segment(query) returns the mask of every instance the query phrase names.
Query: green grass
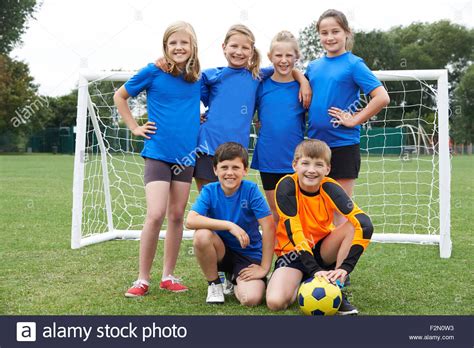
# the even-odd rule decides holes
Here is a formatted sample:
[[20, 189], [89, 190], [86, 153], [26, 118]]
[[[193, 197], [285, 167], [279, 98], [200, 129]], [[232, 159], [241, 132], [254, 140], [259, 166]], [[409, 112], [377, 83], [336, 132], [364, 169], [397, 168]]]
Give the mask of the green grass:
[[[142, 299], [125, 299], [122, 294], [137, 275], [138, 241], [111, 241], [76, 250], [70, 250], [73, 157], [57, 155], [23, 155], [19, 156], [0, 156], [0, 256], [0, 314], [7, 315], [63, 314], [152, 315], [216, 315], [271, 315], [264, 305], [253, 308], [244, 308], [234, 299], [229, 299], [224, 306], [209, 306], [205, 304], [206, 285], [193, 254], [190, 240], [183, 243], [176, 273], [184, 278], [190, 289], [189, 293], [175, 294], [161, 292], [156, 286], [161, 271], [162, 245], [161, 240], [154, 268], [155, 279], [151, 294]], [[453, 251], [451, 259], [440, 259], [437, 246], [372, 243], [361, 259], [353, 275], [350, 296], [363, 315], [404, 314], [416, 315], [473, 314], [473, 237], [474, 185], [472, 175], [474, 164], [474, 157], [454, 157], [452, 163], [452, 229]], [[300, 313], [295, 305], [281, 314], [295, 315]], [[358, 203], [363, 208], [369, 202], [359, 190], [361, 197]], [[407, 200], [400, 187], [393, 187], [396, 193], [402, 193], [402, 200]], [[386, 215], [398, 215], [398, 210], [386, 210]], [[139, 198], [135, 204], [138, 212], [143, 206]], [[419, 169], [419, 163], [405, 163], [404, 166], [414, 166]], [[370, 190], [366, 196], [377, 194]], [[402, 215], [410, 215], [406, 210]]]

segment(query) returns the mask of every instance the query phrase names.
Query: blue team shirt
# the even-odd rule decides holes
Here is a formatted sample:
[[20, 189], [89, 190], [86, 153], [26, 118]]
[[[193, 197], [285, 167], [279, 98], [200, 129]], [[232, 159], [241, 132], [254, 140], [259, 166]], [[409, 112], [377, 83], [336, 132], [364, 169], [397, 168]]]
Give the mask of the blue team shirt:
[[[239, 143], [247, 149], [249, 144], [251, 123], [255, 109], [256, 92], [260, 82], [260, 80], [253, 78], [252, 74], [248, 69], [244, 68], [221, 67], [204, 70], [202, 74], [201, 95], [201, 100], [205, 106], [209, 108], [206, 116], [206, 120], [200, 127], [198, 142], [199, 148], [209, 155], [214, 155], [215, 151], [220, 144], [231, 141]], [[263, 78], [270, 76], [273, 72], [273, 68], [262, 69], [261, 74]]]
[[200, 194], [191, 209], [201, 215], [216, 219], [230, 221], [241, 227], [249, 235], [250, 243], [246, 248], [241, 248], [239, 241], [228, 231], [215, 231], [223, 241], [225, 245], [234, 251], [247, 256], [256, 260], [261, 260], [262, 256], [262, 237], [259, 231], [259, 225], [257, 220], [271, 215], [269, 207], [258, 187], [255, 183], [249, 181], [243, 180], [238, 190], [230, 196], [226, 196], [223, 191], [219, 182], [210, 183], [204, 186]]
[[341, 125], [334, 127], [331, 121], [332, 117], [328, 113], [329, 107], [337, 107], [343, 110], [355, 112], [357, 108], [357, 103], [360, 98], [360, 89], [367, 95], [382, 84], [369, 69], [361, 58], [356, 56], [350, 52], [347, 52], [337, 57], [329, 57], [325, 56], [310, 63], [306, 71], [306, 75], [313, 90], [313, 95], [311, 104], [309, 109], [308, 132], [308, 137], [325, 141], [331, 147], [346, 146], [360, 143], [360, 125], [350, 128]]
[[292, 163], [294, 152], [297, 146], [304, 138], [304, 132], [305, 126], [304, 122], [305, 110], [298, 99], [298, 95], [300, 87], [299, 83], [295, 81], [289, 82], [278, 82], [269, 78], [261, 83], [257, 92], [257, 105], [258, 115], [261, 125], [257, 142], [252, 161], [251, 168], [255, 169], [268, 173], [293, 173]]
[[134, 97], [145, 90], [147, 95], [147, 101], [148, 121], [155, 122], [156, 134], [150, 134], [151, 139], [146, 139], [141, 156], [187, 166], [194, 166], [198, 135], [200, 123], [200, 81], [192, 83], [185, 81], [181, 75], [176, 77], [162, 71], [151, 62], [124, 84], [125, 88], [130, 96]]

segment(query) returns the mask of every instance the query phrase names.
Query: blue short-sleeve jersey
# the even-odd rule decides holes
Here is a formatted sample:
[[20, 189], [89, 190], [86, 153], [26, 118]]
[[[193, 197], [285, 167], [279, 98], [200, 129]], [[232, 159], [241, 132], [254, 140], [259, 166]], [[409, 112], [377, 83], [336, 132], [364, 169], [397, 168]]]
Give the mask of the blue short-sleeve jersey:
[[125, 83], [124, 87], [130, 96], [135, 97], [142, 91], [146, 91], [147, 101], [148, 121], [155, 122], [156, 134], [150, 134], [151, 139], [146, 139], [141, 156], [187, 166], [194, 166], [200, 120], [200, 81], [192, 83], [185, 81], [181, 75], [176, 77], [162, 71], [151, 62]]
[[305, 110], [298, 99], [299, 87], [299, 83], [295, 81], [289, 82], [277, 82], [269, 78], [261, 83], [257, 92], [257, 107], [258, 115], [261, 125], [257, 142], [252, 161], [251, 168], [255, 169], [268, 173], [293, 173], [292, 165], [293, 157], [296, 147], [304, 138], [304, 133], [305, 125], [304, 121], [305, 115]]
[[[201, 99], [203, 103], [208, 109], [206, 116], [206, 120], [200, 127], [198, 144], [200, 149], [204, 152], [210, 155], [214, 155], [215, 151], [220, 144], [231, 141], [239, 143], [248, 149], [251, 123], [255, 109], [255, 105], [256, 91], [261, 80], [253, 78], [252, 74], [248, 69], [243, 68], [220, 67], [204, 70], [202, 74], [201, 95]], [[264, 80], [273, 73], [273, 68], [261, 69], [261, 76]]]
[[240, 186], [236, 192], [230, 196], [226, 196], [223, 191], [219, 182], [210, 183], [204, 186], [200, 194], [193, 205], [191, 209], [201, 215], [216, 219], [230, 221], [238, 225], [249, 235], [250, 243], [246, 248], [242, 248], [238, 240], [228, 231], [215, 231], [223, 241], [225, 245], [234, 251], [247, 256], [256, 260], [261, 260], [262, 256], [262, 237], [259, 231], [258, 219], [271, 215], [269, 207], [258, 187], [255, 183], [249, 181], [243, 180]]
[[382, 84], [369, 69], [361, 58], [349, 52], [335, 57], [329, 57], [325, 56], [310, 63], [306, 71], [306, 75], [313, 90], [312, 102], [309, 109], [308, 132], [308, 137], [323, 140], [331, 147], [347, 146], [360, 143], [360, 125], [350, 128], [340, 125], [335, 127], [331, 117], [328, 113], [329, 108], [334, 107], [353, 113], [360, 108], [360, 89], [367, 95]]

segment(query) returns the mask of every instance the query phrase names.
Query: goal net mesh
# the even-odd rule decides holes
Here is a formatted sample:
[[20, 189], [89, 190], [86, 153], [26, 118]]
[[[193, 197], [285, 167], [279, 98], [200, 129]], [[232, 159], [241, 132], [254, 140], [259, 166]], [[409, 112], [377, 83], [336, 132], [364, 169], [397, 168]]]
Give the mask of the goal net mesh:
[[[360, 148], [362, 161], [360, 173], [354, 191], [354, 200], [372, 219], [376, 233], [439, 234], [439, 189], [437, 128], [438, 120], [436, 83], [418, 81], [383, 81], [391, 99], [391, 104], [362, 126]], [[144, 159], [139, 155], [144, 143], [142, 139], [134, 137], [121, 120], [113, 101], [113, 94], [122, 85], [123, 81], [96, 80], [88, 83], [88, 97], [91, 103], [87, 109], [84, 156], [84, 172], [82, 202], [81, 235], [85, 237], [110, 231], [111, 226], [116, 230], [141, 230], [145, 219], [146, 208], [143, 178]], [[132, 113], [139, 123], [147, 122], [146, 95], [142, 94], [128, 100]], [[249, 140], [249, 151], [251, 156], [257, 139], [256, 128], [252, 124], [252, 133]], [[198, 193], [193, 182], [187, 209], [192, 205]], [[251, 170], [247, 179], [260, 183], [257, 171]], [[364, 107], [367, 103], [365, 96], [361, 96], [360, 107]], [[110, 194], [110, 209], [107, 205], [107, 190]], [[161, 229], [166, 230], [166, 221]]]

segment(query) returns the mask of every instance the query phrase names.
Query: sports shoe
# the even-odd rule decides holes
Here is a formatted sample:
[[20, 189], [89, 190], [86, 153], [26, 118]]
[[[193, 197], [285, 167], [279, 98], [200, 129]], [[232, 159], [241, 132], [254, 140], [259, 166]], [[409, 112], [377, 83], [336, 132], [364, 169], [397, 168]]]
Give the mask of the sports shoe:
[[234, 294], [234, 285], [231, 280], [232, 278], [232, 274], [230, 273], [225, 273], [224, 281], [222, 282], [222, 286], [224, 289], [224, 295], [230, 296]]
[[126, 293], [125, 292], [125, 297], [140, 297], [145, 295], [148, 293], [149, 285], [149, 284], [142, 280], [138, 280], [134, 282], [132, 287], [128, 289]]
[[358, 311], [356, 307], [351, 304], [350, 303], [348, 300], [346, 295], [345, 292], [342, 292], [342, 300], [341, 304], [337, 313], [337, 315], [357, 315], [358, 313]]
[[234, 285], [231, 281], [226, 278], [223, 284], [222, 283], [223, 289], [223, 294], [229, 296], [234, 295]]
[[167, 290], [173, 292], [183, 292], [188, 291], [188, 288], [182, 284], [181, 283], [181, 279], [175, 277], [171, 275], [166, 276], [168, 277], [163, 278], [161, 282], [160, 283], [160, 289]]
[[222, 284], [215, 284], [213, 283], [208, 286], [208, 292], [206, 300], [207, 303], [212, 304], [223, 304], [225, 300], [224, 299], [223, 287]]

